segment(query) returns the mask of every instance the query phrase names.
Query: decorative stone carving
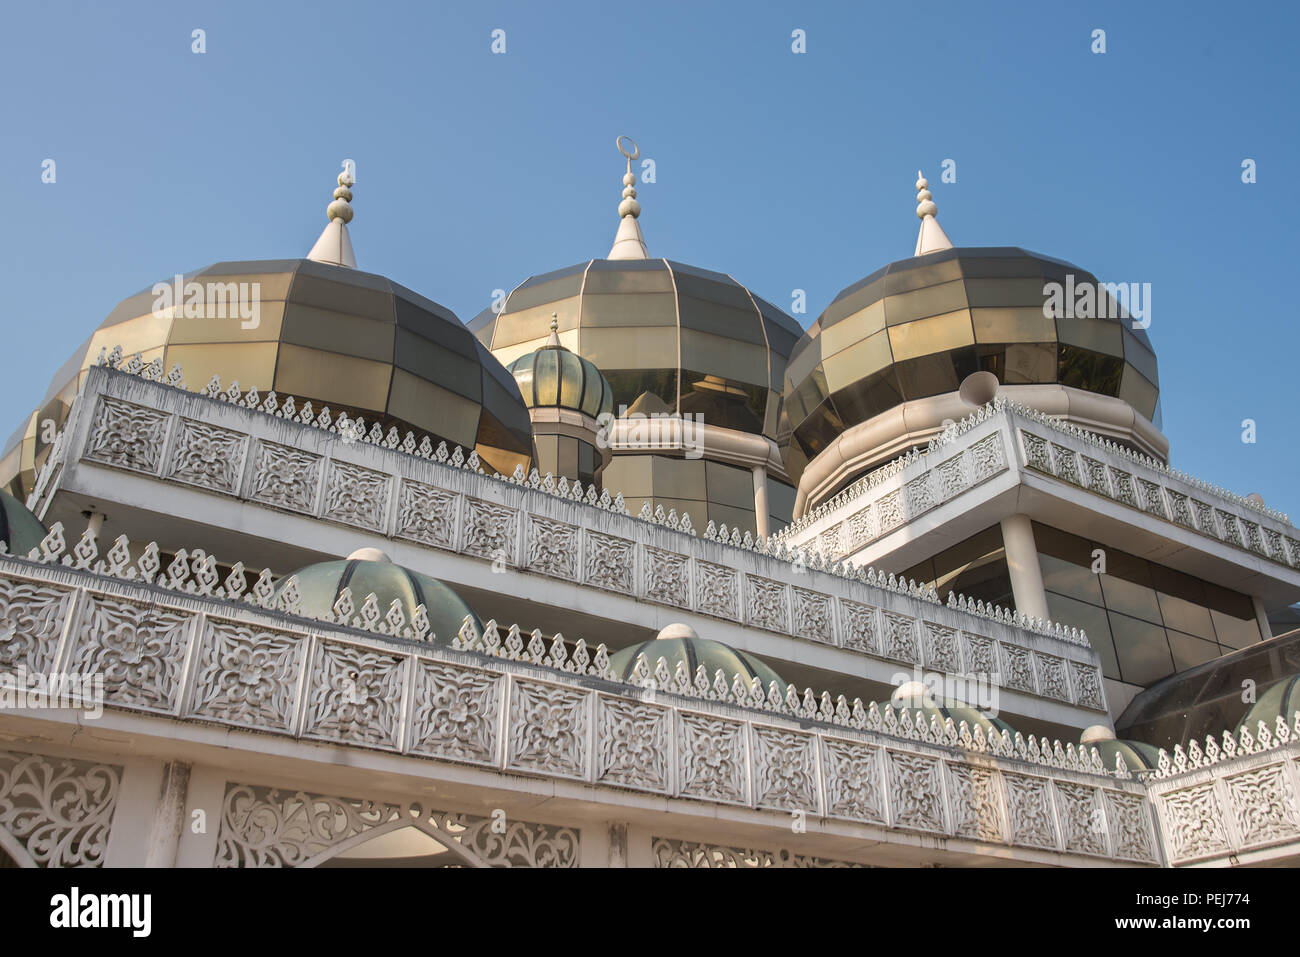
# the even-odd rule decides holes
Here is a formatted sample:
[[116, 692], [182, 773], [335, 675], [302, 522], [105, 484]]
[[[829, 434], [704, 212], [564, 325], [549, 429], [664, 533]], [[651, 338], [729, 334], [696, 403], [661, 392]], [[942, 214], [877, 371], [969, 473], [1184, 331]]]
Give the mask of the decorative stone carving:
[[1165, 504], [1163, 489], [1159, 484], [1145, 479], [1139, 479], [1139, 485], [1142, 491], [1142, 509], [1161, 518], [1168, 518], [1168, 511]]
[[101, 395], [84, 453], [86, 459], [151, 474], [158, 474], [170, 416], [156, 410], [135, 405]]
[[653, 601], [680, 607], [690, 607], [690, 563], [688, 558], [684, 555], [647, 546], [645, 550], [644, 571], [645, 597]]
[[990, 680], [1001, 677], [997, 662], [997, 646], [995, 640], [985, 637], [965, 633], [967, 670], [970, 674], [982, 676]]
[[745, 726], [741, 723], [701, 714], [679, 712], [677, 724], [679, 765], [678, 774], [678, 791], [682, 796], [703, 798], [729, 803], [747, 803], [745, 735]]
[[1005, 470], [1007, 466], [1000, 434], [995, 434], [972, 445], [969, 451], [973, 484], [977, 484]]
[[0, 826], [20, 847], [28, 858], [17, 863], [52, 868], [103, 866], [123, 769], [119, 766], [15, 751], [0, 751]]
[[849, 551], [855, 551], [869, 542], [875, 537], [875, 525], [872, 505], [868, 504], [851, 515], [847, 522], [849, 537]]
[[478, 764], [495, 765], [497, 758], [497, 733], [501, 680], [500, 676], [476, 669], [448, 665], [424, 659], [416, 659], [414, 706], [408, 748], [413, 753]]
[[1106, 815], [1110, 826], [1110, 833], [1114, 855], [1124, 859], [1146, 862], [1155, 860], [1152, 843], [1149, 806], [1144, 796], [1109, 790], [1105, 790]]
[[1168, 793], [1162, 802], [1164, 831], [1172, 847], [1170, 855], [1174, 862], [1190, 860], [1231, 850], [1223, 823], [1223, 815], [1212, 782]]
[[815, 738], [809, 735], [775, 728], [754, 725], [755, 802], [758, 806], [816, 812], [818, 807], [818, 790], [816, 773]]
[[635, 549], [634, 543], [630, 540], [587, 530], [584, 553], [585, 579], [588, 584], [623, 594], [632, 595], [634, 590], [634, 580], [633, 576]]
[[904, 504], [901, 490], [896, 490], [881, 497], [876, 504], [879, 526], [879, 535], [883, 536], [902, 525], [906, 519]]
[[656, 837], [652, 844], [653, 866], [657, 868], [710, 868], [733, 869], [768, 868], [850, 868], [862, 865], [794, 854], [784, 849], [775, 851], [714, 845]]
[[1192, 515], [1190, 501], [1188, 496], [1170, 489], [1166, 490], [1171, 506], [1171, 512], [1170, 516], [1173, 521], [1188, 528], [1196, 528]]
[[1056, 464], [1056, 473], [1058, 477], [1077, 486], [1082, 486], [1078, 463], [1078, 456], [1074, 451], [1058, 444], [1052, 443], [1052, 454]]
[[926, 656], [926, 664], [930, 667], [948, 673], [955, 673], [961, 670], [960, 650], [957, 631], [952, 628], [924, 621]]
[[877, 623], [877, 609], [868, 605], [841, 599], [839, 603], [840, 611], [842, 645], [846, 648], [877, 655], [879, 647], [879, 629]]
[[1022, 429], [1020, 430], [1026, 458], [1026, 465], [1030, 468], [1049, 474], [1054, 474], [1049, 448], [1049, 443], [1037, 435]]
[[1105, 464], [1099, 460], [1086, 456], [1082, 456], [1084, 474], [1087, 488], [1099, 494], [1112, 497]]
[[579, 529], [575, 526], [553, 521], [530, 514], [528, 520], [527, 564], [530, 569], [549, 575], [569, 580], [577, 580]]
[[885, 824], [885, 805], [879, 749], [855, 742], [831, 738], [823, 738], [823, 765], [826, 775], [827, 814], [870, 823]]
[[830, 644], [834, 644], [834, 631], [831, 599], [828, 595], [794, 587], [793, 591], [794, 635]]
[[518, 510], [473, 498], [466, 498], [464, 552], [511, 565], [515, 564]]
[[904, 487], [905, 493], [906, 512], [909, 518], [914, 518], [928, 511], [940, 502], [931, 484], [931, 472], [927, 471], [907, 482]]
[[1224, 778], [1231, 812], [1243, 844], [1248, 847], [1257, 846], [1300, 835], [1296, 796], [1282, 766], [1271, 765], [1244, 773]]
[[1047, 779], [1007, 773], [1002, 774], [1005, 783], [1010, 825], [1010, 835], [1011, 843], [1029, 847], [1052, 848], [1057, 847], [1057, 832], [1052, 807], [1051, 796]]
[[943, 832], [945, 828], [943, 805], [943, 784], [941, 778], [941, 762], [936, 758], [888, 749], [886, 753], [889, 773], [893, 826], [914, 829]]
[[1096, 788], [1060, 781], [1055, 783], [1060, 823], [1062, 828], [1064, 848], [1068, 851], [1099, 856], [1107, 856], [1107, 828], [1100, 795]]
[[377, 531], [384, 531], [391, 483], [389, 477], [383, 473], [333, 460], [330, 464], [325, 494], [325, 502], [322, 517], [354, 526]]
[[250, 494], [253, 500], [299, 512], [311, 512], [314, 506], [321, 472], [321, 457], [277, 444], [258, 441]]
[[738, 587], [737, 574], [733, 569], [697, 560], [696, 568], [697, 609], [703, 613], [734, 621], [738, 619]]
[[1102, 695], [1099, 670], [1094, 667], [1076, 662], [1070, 662], [1070, 670], [1077, 695], [1077, 702], [1080, 706], [1100, 711], [1105, 711], [1105, 704]]
[[21, 666], [30, 674], [45, 674], [52, 670], [58, 642], [63, 629], [71, 594], [62, 589], [0, 577], [0, 673], [16, 672]]
[[1024, 648], [1000, 643], [1002, 663], [1003, 686], [1030, 692], [1034, 691], [1034, 679], [1030, 652]]
[[916, 621], [910, 617], [884, 611], [883, 644], [882, 652], [885, 657], [911, 663], [920, 663], [917, 645]]
[[1132, 475], [1125, 471], [1112, 467], [1108, 470], [1110, 471], [1115, 500], [1133, 507], [1139, 507], [1136, 497]]
[[343, 643], [323, 640], [317, 643], [308, 677], [306, 718], [302, 734], [306, 737], [391, 749], [399, 746], [399, 728], [405, 658]]
[[597, 699], [599, 719], [596, 781], [663, 793], [668, 789], [668, 766], [665, 758], [669, 747], [667, 710], [661, 708], [600, 694]]
[[105, 699], [116, 705], [170, 713], [175, 710], [180, 689], [180, 675], [189, 633], [190, 616], [155, 606], [125, 601], [87, 593], [85, 611], [80, 615], [77, 639], [70, 661], [70, 670], [102, 676]]
[[747, 620], [749, 624], [770, 630], [785, 633], [789, 627], [789, 611], [786, 587], [783, 583], [748, 574], [746, 578], [747, 608]]
[[966, 488], [967, 483], [964, 465], [965, 455], [956, 455], [939, 464], [935, 471], [940, 500], [946, 501], [959, 494]]
[[950, 804], [954, 834], [985, 842], [1001, 842], [1003, 838], [1001, 802], [996, 774], [990, 769], [950, 763], [948, 767], [950, 786]]
[[438, 548], [454, 550], [456, 546], [456, 518], [457, 496], [453, 493], [408, 480], [402, 480], [398, 497], [396, 532], [397, 537], [405, 538]]
[[583, 690], [531, 682], [515, 681], [510, 698], [510, 732], [508, 766], [520, 770], [535, 770], [551, 774], [583, 778], [587, 777], [587, 738], [589, 702], [590, 695]]
[[1065, 701], [1070, 701], [1070, 691], [1065, 662], [1061, 657], [1035, 652], [1034, 657], [1038, 667], [1041, 693], [1046, 697], [1050, 697]]
[[306, 639], [300, 636], [249, 627], [233, 622], [209, 619], [206, 623], [196, 665], [197, 673], [192, 701], [188, 713], [192, 716], [246, 727], [287, 732], [293, 730], [295, 695]]
[[246, 435], [181, 417], [179, 421], [167, 476], [175, 480], [229, 494], [238, 494], [240, 477], [248, 439]]

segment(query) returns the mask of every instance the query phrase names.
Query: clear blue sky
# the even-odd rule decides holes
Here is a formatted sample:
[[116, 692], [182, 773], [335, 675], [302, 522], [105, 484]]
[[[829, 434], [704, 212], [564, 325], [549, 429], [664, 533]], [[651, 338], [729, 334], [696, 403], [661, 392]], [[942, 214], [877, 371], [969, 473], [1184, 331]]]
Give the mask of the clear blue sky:
[[[650, 253], [727, 272], [788, 310], [793, 288], [808, 291], [807, 326], [843, 286], [912, 251], [917, 227], [913, 181], [918, 166], [931, 178], [943, 225], [957, 245], [1016, 245], [1073, 262], [1105, 279], [1153, 284], [1151, 337], [1159, 357], [1165, 427], [1176, 467], [1244, 494], [1255, 490], [1300, 521], [1295, 384], [1298, 348], [1296, 297], [1297, 89], [1295, 4], [1151, 3], [673, 3], [263, 3], [11, 3], [0, 42], [0, 167], [6, 192], [0, 250], [11, 373], [0, 386], [0, 432], [7, 436], [43, 393], [52, 373], [119, 300], [163, 278], [222, 260], [301, 257], [319, 234], [341, 159], [357, 161], [352, 237], [361, 269], [385, 274], [471, 319], [500, 287], [607, 251], [615, 230], [622, 169], [612, 141], [627, 132], [657, 164], [657, 184], [640, 186]], [[938, 183], [943, 159], [957, 161], [957, 183]], [[1258, 184], [1241, 183], [1242, 159], [1258, 162]], [[1092, 29], [1106, 29], [1107, 53], [1090, 53]], [[1257, 421], [1258, 443], [1242, 444], [1243, 418]], [[506, 30], [507, 53], [491, 54], [491, 31]], [[791, 53], [793, 29], [807, 31], [807, 54]], [[43, 159], [57, 160], [57, 183], [41, 183]], [[206, 54], [191, 53], [193, 29], [206, 30]]]

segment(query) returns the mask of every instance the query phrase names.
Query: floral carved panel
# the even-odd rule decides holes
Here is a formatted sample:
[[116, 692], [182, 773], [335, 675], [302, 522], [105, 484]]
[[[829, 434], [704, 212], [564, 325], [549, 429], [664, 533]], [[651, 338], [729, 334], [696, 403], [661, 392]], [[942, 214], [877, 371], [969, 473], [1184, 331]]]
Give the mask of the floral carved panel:
[[788, 629], [789, 605], [786, 587], [784, 583], [749, 574], [746, 578], [747, 610], [747, 620], [753, 626], [784, 633]]
[[747, 803], [745, 729], [743, 724], [707, 715], [679, 712], [677, 724], [678, 746], [678, 791], [682, 796], [703, 798], [730, 803]]
[[843, 647], [872, 654], [878, 653], [879, 645], [879, 629], [877, 615], [878, 610], [871, 606], [843, 599], [839, 600]]
[[893, 826], [941, 832], [945, 829], [943, 802], [942, 766], [939, 759], [923, 755], [891, 750], [886, 751], [889, 774], [889, 790]]
[[513, 685], [510, 698], [510, 731], [508, 767], [579, 778], [587, 777], [588, 759], [587, 736], [591, 695], [583, 690], [518, 680]]
[[948, 766], [951, 808], [954, 834], [985, 842], [1001, 842], [1003, 838], [1003, 816], [997, 778], [994, 772], [987, 768], [953, 764]]
[[1189, 860], [1231, 850], [1224, 825], [1222, 812], [1212, 782], [1168, 793], [1162, 802], [1164, 831], [1171, 846], [1171, 856], [1174, 861]]
[[87, 443], [84, 457], [90, 460], [156, 475], [161, 463], [169, 418], [167, 414], [101, 395]]
[[795, 587], [793, 591], [794, 607], [794, 635], [829, 644], [834, 644], [833, 614], [831, 596]]
[[318, 456], [282, 445], [258, 441], [249, 495], [253, 500], [299, 512], [311, 512], [314, 507], [321, 473], [322, 459]]
[[499, 712], [502, 677], [485, 671], [445, 664], [417, 658], [415, 671], [414, 706], [408, 749], [414, 753], [479, 764], [494, 765], [497, 759]]
[[622, 594], [632, 595], [634, 585], [634, 543], [630, 540], [587, 530], [584, 554], [585, 579], [588, 584]]
[[758, 806], [813, 812], [818, 810], [818, 794], [815, 751], [816, 737], [802, 733], [755, 725], [752, 729], [754, 750], [755, 802]]
[[17, 863], [52, 868], [103, 866], [123, 770], [120, 766], [14, 751], [0, 751], [0, 826], [29, 858]]
[[690, 607], [690, 565], [688, 556], [647, 546], [645, 550], [645, 565], [644, 569], [645, 595], [650, 600], [679, 607]]
[[465, 508], [463, 552], [474, 555], [512, 566], [516, 560], [516, 542], [518, 522], [518, 510], [473, 498], [466, 498]]
[[170, 713], [176, 708], [180, 689], [180, 675], [192, 619], [188, 615], [156, 606], [125, 601], [87, 593], [84, 612], [80, 615], [76, 643], [69, 661], [70, 670], [102, 676], [106, 701], [123, 706]]
[[700, 612], [735, 621], [738, 616], [738, 583], [736, 571], [726, 567], [698, 561], [696, 574], [697, 608]]
[[541, 573], [569, 580], [577, 579], [579, 536], [579, 529], [575, 526], [547, 519], [534, 515], [528, 515], [528, 540], [527, 545], [528, 567]]
[[827, 794], [827, 815], [871, 823], [885, 823], [885, 805], [879, 748], [856, 742], [824, 737], [822, 742]]
[[442, 549], [455, 550], [456, 539], [457, 496], [453, 493], [420, 483], [404, 480], [401, 485], [398, 497], [396, 532], [397, 536]]
[[322, 518], [376, 531], [384, 530], [388, 507], [391, 482], [390, 477], [383, 473], [338, 461], [330, 461]]
[[1055, 848], [1057, 844], [1057, 832], [1048, 779], [1004, 773], [1011, 842], [1023, 846], [1042, 848]]
[[295, 713], [295, 694], [307, 640], [302, 636], [256, 628], [217, 619], [208, 619], [196, 661], [195, 687], [188, 713], [195, 717], [264, 730], [292, 731]]
[[306, 711], [302, 736], [351, 744], [385, 748], [397, 748], [406, 661], [404, 657], [341, 643], [321, 640], [317, 644], [308, 677]]
[[180, 418], [168, 469], [168, 476], [175, 480], [229, 494], [237, 494], [248, 439], [246, 435], [188, 419]]
[[669, 784], [667, 759], [669, 724], [668, 711], [662, 707], [601, 695], [598, 699], [598, 747], [596, 781], [656, 792], [666, 792]]
[[21, 668], [32, 674], [44, 674], [52, 670], [58, 642], [64, 626], [71, 594], [61, 589], [0, 577], [0, 673], [14, 672]]

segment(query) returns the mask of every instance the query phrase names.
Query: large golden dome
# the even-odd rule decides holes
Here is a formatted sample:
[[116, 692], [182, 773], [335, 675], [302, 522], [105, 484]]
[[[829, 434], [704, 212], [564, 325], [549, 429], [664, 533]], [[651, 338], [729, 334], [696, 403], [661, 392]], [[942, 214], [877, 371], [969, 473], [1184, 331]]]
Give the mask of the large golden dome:
[[[215, 373], [225, 385], [237, 380], [242, 390], [273, 391], [369, 421], [411, 430], [477, 451], [486, 468], [510, 475], [517, 465], [531, 466], [532, 444], [529, 416], [513, 378], [449, 310], [384, 277], [339, 265], [303, 259], [219, 263], [180, 278], [183, 287], [193, 281], [204, 290], [203, 317], [186, 318], [186, 309], [158, 308], [160, 283], [122, 301], [55, 376], [36, 413], [10, 442], [5, 454], [3, 477], [27, 490], [55, 429], [61, 428], [87, 368], [94, 363], [101, 350], [121, 345], [127, 356], [138, 351], [145, 362], [160, 358], [165, 369], [179, 362], [190, 389], [201, 389]], [[244, 283], [247, 296], [258, 283], [257, 319], [243, 319], [236, 308], [219, 308], [221, 298]]]

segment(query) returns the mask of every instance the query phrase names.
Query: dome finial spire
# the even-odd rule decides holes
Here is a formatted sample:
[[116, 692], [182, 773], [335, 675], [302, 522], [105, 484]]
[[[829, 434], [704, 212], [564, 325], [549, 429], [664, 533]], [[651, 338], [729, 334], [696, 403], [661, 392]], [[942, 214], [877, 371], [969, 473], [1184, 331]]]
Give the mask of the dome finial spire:
[[355, 184], [355, 166], [352, 160], [344, 160], [342, 172], [337, 177], [338, 186], [333, 193], [333, 198], [326, 209], [329, 222], [307, 256], [309, 260], [350, 268], [357, 268], [347, 226], [355, 214], [349, 202], [352, 198], [351, 186]]
[[916, 248], [914, 255], [918, 256], [945, 249], [953, 248], [953, 244], [937, 221], [937, 207], [928, 188], [928, 182], [918, 169], [916, 186], [918, 203], [916, 213], [921, 222]]
[[558, 312], [553, 312], [550, 324], [550, 335], [544, 347], [553, 348], [557, 348], [562, 347], [558, 335]]
[[[635, 187], [636, 177], [631, 168], [632, 161], [640, 157], [639, 146], [627, 136], [620, 135], [616, 140], [617, 149], [627, 159], [627, 166], [623, 181], [622, 199], [619, 205], [620, 225], [613, 245], [607, 258], [611, 260], [643, 260], [648, 258], [648, 252], [638, 222], [640, 208]], [[625, 140], [631, 148], [624, 145]]]

